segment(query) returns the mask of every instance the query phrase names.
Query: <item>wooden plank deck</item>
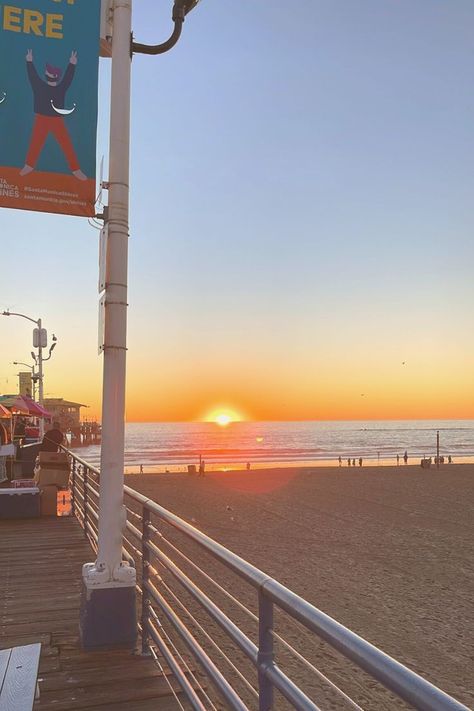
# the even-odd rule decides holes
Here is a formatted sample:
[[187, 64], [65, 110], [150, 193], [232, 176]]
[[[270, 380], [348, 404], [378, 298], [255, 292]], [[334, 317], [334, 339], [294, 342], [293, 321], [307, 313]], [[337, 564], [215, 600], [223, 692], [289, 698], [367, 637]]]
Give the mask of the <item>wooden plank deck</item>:
[[[79, 644], [78, 628], [82, 564], [94, 560], [94, 555], [76, 519], [63, 517], [26, 520], [0, 521], [0, 649], [41, 641], [40, 680], [41, 699], [35, 703], [35, 709], [63, 711], [77, 709], [92, 711], [151, 710], [170, 711], [178, 707], [165, 677], [159, 670], [151, 658], [144, 658], [123, 650], [83, 652]], [[178, 686], [168, 671], [166, 675], [177, 692]]]

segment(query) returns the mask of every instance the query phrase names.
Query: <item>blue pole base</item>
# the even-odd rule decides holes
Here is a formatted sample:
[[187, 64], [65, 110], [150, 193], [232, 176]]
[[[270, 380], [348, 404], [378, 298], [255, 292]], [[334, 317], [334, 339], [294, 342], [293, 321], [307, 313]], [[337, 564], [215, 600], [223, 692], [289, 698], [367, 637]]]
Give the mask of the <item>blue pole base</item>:
[[86, 651], [91, 651], [103, 648], [116, 648], [133, 649], [137, 642], [137, 631], [136, 596], [135, 586], [122, 585], [113, 583], [96, 586], [88, 586], [83, 579], [81, 593], [81, 604], [79, 629], [82, 648]]

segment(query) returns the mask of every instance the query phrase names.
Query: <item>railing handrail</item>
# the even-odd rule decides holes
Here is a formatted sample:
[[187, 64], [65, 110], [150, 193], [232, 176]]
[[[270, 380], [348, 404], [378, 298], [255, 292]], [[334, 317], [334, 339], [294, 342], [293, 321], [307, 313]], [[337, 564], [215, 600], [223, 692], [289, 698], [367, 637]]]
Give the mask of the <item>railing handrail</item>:
[[[269, 575], [236, 554], [175, 514], [169, 511], [155, 501], [126, 485], [123, 490], [129, 498], [141, 505], [148, 514], [154, 514], [195, 542], [202, 548], [248, 583], [262, 595], [323, 640], [400, 697], [421, 711], [470, 711], [467, 707], [450, 696], [437, 687], [320, 610]], [[65, 450], [80, 464], [100, 477], [100, 471], [70, 451]], [[268, 677], [272, 677], [272, 670], [270, 666], [265, 672]]]

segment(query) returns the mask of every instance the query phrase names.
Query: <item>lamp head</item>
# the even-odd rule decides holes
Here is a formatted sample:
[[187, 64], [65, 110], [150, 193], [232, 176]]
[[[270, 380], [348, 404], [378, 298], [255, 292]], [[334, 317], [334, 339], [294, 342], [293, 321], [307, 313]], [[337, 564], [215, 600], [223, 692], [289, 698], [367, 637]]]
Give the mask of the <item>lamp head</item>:
[[174, 0], [173, 13], [173, 20], [181, 19], [184, 20], [184, 18], [189, 12], [195, 8], [199, 1], [200, 0]]
[[33, 352], [31, 352], [31, 355], [35, 363], [37, 363], [37, 358], [35, 353]]
[[49, 350], [50, 355], [56, 346], [57, 344], [57, 342], [53, 342]]
[[9, 311], [7, 310], [8, 311], [4, 311], [3, 310], [2, 315], [6, 316], [10, 316], [11, 315]]

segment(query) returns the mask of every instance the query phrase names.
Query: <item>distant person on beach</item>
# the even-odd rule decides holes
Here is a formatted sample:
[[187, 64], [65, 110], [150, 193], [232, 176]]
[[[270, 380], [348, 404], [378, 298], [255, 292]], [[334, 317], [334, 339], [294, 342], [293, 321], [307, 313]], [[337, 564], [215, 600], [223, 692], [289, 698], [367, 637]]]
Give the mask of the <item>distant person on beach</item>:
[[352, 465], [355, 466], [356, 466], [356, 461], [354, 457], [352, 460]]
[[408, 456], [407, 451], [405, 451], [403, 459], [404, 459], [404, 463], [407, 464], [408, 460]]
[[198, 476], [204, 477], [205, 469], [205, 461], [202, 459], [200, 459]]
[[399, 466], [399, 462], [400, 458], [399, 454], [397, 452], [396, 458], [397, 462], [397, 466]]
[[360, 457], [359, 460], [359, 467], [362, 467], [363, 461], [362, 457]]
[[59, 445], [61, 445], [64, 439], [64, 436], [60, 429], [60, 425], [59, 422], [54, 422], [52, 429], [45, 433], [40, 447], [40, 451], [47, 452], [53, 452], [57, 453], [59, 450]]
[[349, 467], [350, 465], [351, 467], [351, 460], [349, 457], [347, 461]]
[[143, 464], [140, 464], [140, 474], [143, 474]]
[[451, 455], [448, 455], [448, 463], [450, 464], [452, 463], [452, 459]]
[[250, 462], [247, 462], [246, 467], [247, 471], [251, 470], [250, 469]]
[[338, 459], [339, 464], [340, 468], [342, 465], [342, 459], [340, 455]]

